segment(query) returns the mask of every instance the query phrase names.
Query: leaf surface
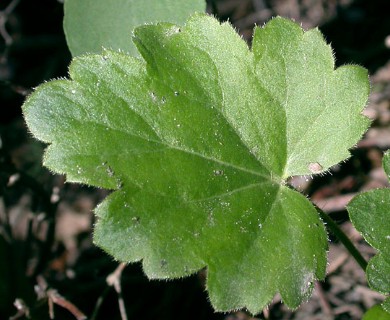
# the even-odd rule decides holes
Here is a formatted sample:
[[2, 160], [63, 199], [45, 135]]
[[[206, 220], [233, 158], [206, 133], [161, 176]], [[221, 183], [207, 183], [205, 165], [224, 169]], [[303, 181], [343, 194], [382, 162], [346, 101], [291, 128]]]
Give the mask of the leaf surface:
[[28, 99], [23, 108], [27, 125], [37, 138], [50, 144], [43, 163], [54, 171], [67, 174], [67, 180], [115, 190], [95, 211], [98, 218], [94, 235], [95, 242], [118, 260], [131, 262], [141, 260], [148, 278], [177, 278], [186, 276], [204, 267], [208, 269], [207, 287], [211, 301], [216, 310], [226, 311], [246, 306], [254, 314], [266, 306], [278, 291], [288, 306], [295, 308], [311, 294], [313, 280], [325, 277], [327, 240], [324, 225], [308, 198], [286, 186], [286, 180], [290, 175], [320, 173], [347, 157], [349, 148], [354, 145], [368, 126], [368, 120], [360, 114], [366, 102], [369, 88], [366, 70], [355, 66], [344, 67], [334, 70], [332, 52], [318, 30], [304, 31], [294, 23], [282, 18], [273, 19], [262, 29], [256, 28], [252, 51], [228, 23], [221, 24], [211, 16], [196, 14], [189, 19], [184, 27], [164, 23], [139, 27], [134, 31], [134, 41], [143, 59], [107, 50], [101, 55], [92, 55], [76, 58], [70, 67], [70, 80], [58, 80], [41, 85]]
[[386, 312], [380, 305], [375, 305], [366, 312], [363, 317], [362, 320], [390, 320], [390, 313]]
[[206, 5], [205, 0], [182, 0], [178, 1], [170, 0], [149, 0], [145, 1], [133, 0], [66, 0], [64, 4], [64, 29], [69, 49], [74, 57], [86, 53], [101, 53], [103, 47], [116, 50], [120, 49], [133, 54], [137, 54], [136, 48], [129, 39], [134, 28], [139, 25], [160, 21], [182, 24], [188, 15], [194, 12], [204, 12]]
[[[354, 226], [363, 236], [370, 245], [380, 252], [370, 260], [367, 267], [366, 274], [369, 285], [375, 290], [387, 295], [390, 295], [390, 203], [390, 189], [379, 189], [366, 192], [355, 197], [348, 206], [349, 215]], [[390, 153], [388, 152], [384, 155], [383, 162], [383, 167], [390, 180]], [[389, 297], [383, 305], [384, 309], [390, 312], [390, 303]]]

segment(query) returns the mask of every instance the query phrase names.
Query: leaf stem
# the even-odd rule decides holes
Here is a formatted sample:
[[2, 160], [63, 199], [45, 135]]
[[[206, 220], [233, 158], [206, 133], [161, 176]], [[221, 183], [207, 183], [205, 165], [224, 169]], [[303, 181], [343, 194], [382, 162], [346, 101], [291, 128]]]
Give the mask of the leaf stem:
[[326, 223], [328, 228], [342, 243], [356, 261], [365, 272], [367, 266], [367, 262], [365, 259], [347, 236], [329, 215], [322, 210], [317, 207], [317, 211], [318, 211], [321, 217]]

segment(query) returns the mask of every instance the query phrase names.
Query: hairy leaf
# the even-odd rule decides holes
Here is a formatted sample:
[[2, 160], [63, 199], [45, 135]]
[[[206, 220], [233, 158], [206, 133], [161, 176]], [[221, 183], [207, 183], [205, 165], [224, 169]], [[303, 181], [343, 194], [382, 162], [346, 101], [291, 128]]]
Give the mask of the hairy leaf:
[[66, 36], [68, 46], [73, 56], [77, 56], [84, 53], [101, 53], [103, 47], [113, 49], [120, 49], [133, 54], [137, 53], [136, 47], [129, 40], [132, 31], [136, 26], [152, 22], [163, 21], [180, 24], [185, 22], [186, 17], [193, 12], [204, 12], [206, 4], [204, 0], [149, 0], [145, 1], [135, 0], [66, 0], [64, 4], [64, 29]]
[[[390, 295], [390, 203], [390, 189], [377, 189], [358, 195], [352, 200], [348, 206], [348, 210], [350, 215], [351, 220], [356, 229], [360, 232], [368, 243], [380, 252], [370, 260], [367, 267], [366, 273], [369, 285], [374, 289], [384, 294]], [[386, 173], [390, 180], [390, 153], [388, 152], [384, 155], [383, 164]], [[382, 306], [390, 313], [389, 299]]]
[[142, 261], [144, 270], [149, 278], [177, 278], [186, 276], [204, 267], [208, 270], [207, 287], [211, 301], [216, 310], [228, 310], [246, 307], [254, 314], [266, 306], [278, 291], [288, 306], [295, 308], [311, 294], [313, 280], [325, 277], [327, 239], [325, 228], [314, 207], [306, 197], [287, 186], [286, 180], [290, 175], [320, 173], [349, 156], [348, 149], [354, 145], [368, 126], [369, 121], [360, 114], [366, 102], [369, 89], [367, 74], [361, 67], [349, 66], [335, 69], [331, 50], [317, 29], [305, 32], [296, 24], [284, 18], [273, 19], [263, 28], [256, 28], [252, 51], [228, 23], [221, 24], [211, 16], [196, 14], [189, 19], [183, 28], [165, 23], [138, 27], [134, 33], [134, 41], [144, 59], [133, 58], [123, 53], [106, 51], [101, 55], [84, 56], [75, 59], [70, 68], [70, 80], [57, 80], [42, 85], [29, 97], [24, 106], [25, 119], [32, 133], [39, 139], [49, 143], [44, 162], [53, 171], [66, 174], [68, 180], [115, 190], [95, 211], [98, 217], [94, 235], [95, 242], [120, 261]]

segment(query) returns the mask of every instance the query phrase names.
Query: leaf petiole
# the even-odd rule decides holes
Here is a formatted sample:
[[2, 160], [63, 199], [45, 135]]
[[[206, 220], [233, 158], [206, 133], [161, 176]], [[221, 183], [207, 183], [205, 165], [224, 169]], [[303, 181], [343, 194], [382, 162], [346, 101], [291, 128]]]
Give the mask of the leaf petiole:
[[342, 243], [356, 261], [363, 270], [364, 271], [365, 271], [367, 266], [367, 262], [364, 257], [363, 257], [359, 251], [347, 236], [341, 229], [328, 214], [327, 215], [324, 211], [317, 207], [318, 208], [316, 208], [324, 222], [326, 222], [327, 227]]

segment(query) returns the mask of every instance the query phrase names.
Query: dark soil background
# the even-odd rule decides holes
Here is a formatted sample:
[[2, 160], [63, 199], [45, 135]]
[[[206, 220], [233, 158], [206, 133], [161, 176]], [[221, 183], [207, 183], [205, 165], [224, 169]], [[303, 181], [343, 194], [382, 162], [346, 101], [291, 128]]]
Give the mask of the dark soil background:
[[[132, 264], [124, 268], [91, 243], [92, 209], [107, 195], [105, 191], [66, 183], [63, 176], [53, 175], [40, 165], [44, 146], [30, 137], [25, 127], [21, 113], [21, 105], [32, 88], [52, 78], [65, 77], [71, 57], [67, 48], [62, 28], [63, 3], [53, 0], [0, 0], [0, 256], [0, 319], [51, 319], [85, 319], [84, 314], [90, 319], [126, 319], [120, 311], [126, 309], [127, 319], [210, 319], [243, 320], [252, 318], [244, 311], [228, 314], [214, 313], [205, 294], [205, 270], [186, 279], [171, 281], [150, 281], [145, 278], [139, 264]], [[368, 259], [375, 253], [351, 226], [344, 208], [350, 199], [358, 192], [389, 185], [381, 166], [382, 152], [390, 147], [390, 4], [388, 0], [332, 0], [328, 1], [314, 0], [221, 0], [208, 2], [208, 10], [223, 20], [230, 20], [249, 43], [254, 24], [261, 25], [275, 15], [290, 17], [302, 23], [305, 28], [319, 27], [334, 48], [337, 64], [354, 63], [366, 67], [371, 74], [372, 92], [365, 114], [374, 120], [372, 127], [353, 151], [351, 159], [333, 169], [332, 174], [313, 178], [293, 178], [291, 183], [310, 196], [312, 200], [338, 222]], [[331, 236], [327, 281], [317, 283], [312, 299], [294, 312], [286, 309], [277, 296], [267, 310], [255, 317], [262, 319], [360, 319], [365, 311], [384, 297], [368, 289], [363, 272], [342, 246]]]

